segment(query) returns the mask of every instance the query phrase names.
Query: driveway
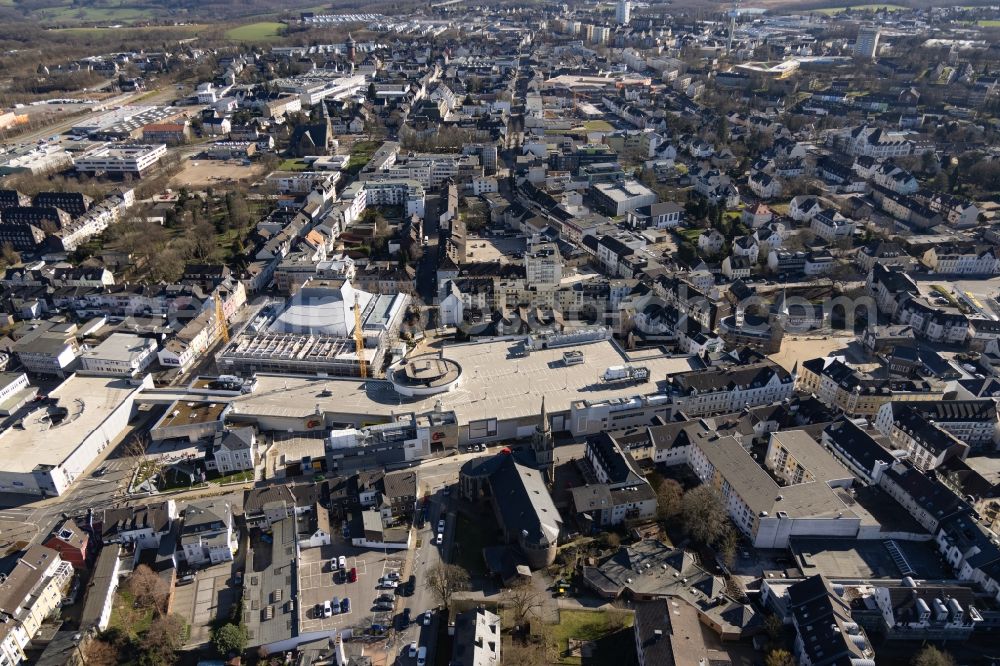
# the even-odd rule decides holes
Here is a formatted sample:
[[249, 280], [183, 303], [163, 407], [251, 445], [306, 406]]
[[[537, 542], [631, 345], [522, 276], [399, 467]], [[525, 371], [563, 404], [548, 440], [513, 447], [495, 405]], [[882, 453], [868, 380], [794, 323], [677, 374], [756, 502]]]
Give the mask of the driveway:
[[216, 617], [229, 617], [233, 604], [239, 601], [240, 590], [231, 586], [234, 562], [223, 562], [198, 571], [194, 582], [175, 587], [173, 611], [185, 619], [190, 625], [190, 636], [185, 647], [194, 647], [207, 644], [210, 640], [211, 627]]

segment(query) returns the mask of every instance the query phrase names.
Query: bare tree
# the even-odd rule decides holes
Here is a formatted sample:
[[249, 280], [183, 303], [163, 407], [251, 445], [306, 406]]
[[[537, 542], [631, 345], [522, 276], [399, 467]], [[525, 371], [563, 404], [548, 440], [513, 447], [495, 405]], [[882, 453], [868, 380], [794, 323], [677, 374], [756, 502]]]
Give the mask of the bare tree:
[[717, 542], [723, 535], [728, 523], [725, 509], [721, 497], [713, 487], [705, 485], [701, 485], [686, 492], [682, 501], [681, 518], [684, 531], [694, 539], [705, 545], [711, 545]]
[[549, 663], [546, 657], [544, 644], [539, 641], [523, 641], [514, 639], [505, 648], [505, 653], [503, 656], [504, 661], [507, 666], [545, 666]]
[[467, 588], [469, 581], [469, 574], [461, 567], [453, 564], [439, 563], [429, 571], [427, 578], [428, 584], [439, 603], [446, 608], [450, 608], [450, 604], [454, 594]]
[[920, 651], [912, 662], [916, 666], [955, 666], [956, 662], [950, 654], [933, 646], [927, 646]]
[[787, 650], [781, 649], [775, 649], [768, 653], [765, 660], [765, 666], [796, 666], [796, 662], [793, 656]]
[[128, 579], [128, 588], [135, 602], [141, 607], [147, 607], [154, 606], [162, 610], [162, 604], [165, 600], [169, 591], [166, 582], [146, 565], [140, 565], [130, 575]]
[[166, 665], [174, 663], [176, 659], [176, 653], [183, 644], [184, 622], [181, 618], [175, 615], [161, 615], [152, 622], [142, 641], [143, 651], [139, 662], [146, 664]]
[[630, 625], [629, 621], [633, 613], [625, 608], [613, 607], [605, 611], [606, 625], [611, 632], [616, 632], [626, 628]]
[[501, 593], [501, 605], [511, 613], [512, 624], [521, 626], [542, 607], [542, 596], [534, 586], [531, 580], [525, 579], [520, 579], [509, 587], [503, 589]]
[[115, 666], [121, 662], [119, 651], [117, 647], [110, 643], [100, 639], [93, 639], [88, 642], [83, 650], [86, 666]]
[[3, 263], [8, 266], [19, 264], [21, 260], [20, 254], [17, 252], [12, 243], [8, 242], [3, 243], [2, 247], [0, 247], [0, 256], [2, 256]]
[[657, 497], [657, 509], [660, 520], [668, 520], [673, 518], [681, 513], [683, 496], [684, 492], [682, 486], [676, 481], [672, 479], [663, 479], [656, 491]]

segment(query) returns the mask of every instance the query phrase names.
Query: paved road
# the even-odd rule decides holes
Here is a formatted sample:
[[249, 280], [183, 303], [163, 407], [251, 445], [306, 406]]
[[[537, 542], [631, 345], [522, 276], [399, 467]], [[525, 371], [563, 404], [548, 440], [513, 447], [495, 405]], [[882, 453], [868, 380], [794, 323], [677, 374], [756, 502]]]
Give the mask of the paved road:
[[30, 143], [66, 132], [71, 128], [82, 123], [90, 117], [104, 112], [111, 107], [125, 105], [135, 102], [147, 105], [156, 105], [170, 101], [177, 97], [177, 90], [171, 86], [150, 94], [148, 90], [130, 94], [125, 94], [103, 101], [99, 105], [103, 110], [93, 112], [89, 114], [75, 115], [38, 129], [18, 136], [12, 139], [11, 142], [22, 143]]
[[423, 247], [423, 254], [417, 268], [416, 284], [417, 292], [426, 305], [430, 305], [434, 303], [437, 287], [437, 268], [443, 247], [440, 236], [441, 232], [439, 220], [441, 208], [440, 203], [440, 196], [434, 195], [426, 198], [423, 228], [424, 235], [428, 237], [428, 244]]

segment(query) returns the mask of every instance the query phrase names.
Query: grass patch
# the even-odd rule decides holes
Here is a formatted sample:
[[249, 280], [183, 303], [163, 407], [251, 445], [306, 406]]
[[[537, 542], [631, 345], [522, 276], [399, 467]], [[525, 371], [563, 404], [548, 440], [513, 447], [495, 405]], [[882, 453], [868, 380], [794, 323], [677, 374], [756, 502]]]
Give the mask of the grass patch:
[[[558, 663], [577, 666], [585, 662], [597, 664], [608, 663], [634, 663], [634, 658], [628, 659], [629, 652], [634, 650], [634, 641], [632, 632], [627, 629], [633, 625], [634, 617], [632, 613], [619, 609], [601, 611], [559, 610], [560, 622], [551, 628]], [[569, 647], [571, 638], [575, 641], [591, 641], [595, 642], [593, 655], [588, 659], [581, 658], [580, 654], [570, 654]]]
[[698, 228], [685, 228], [683, 229], [679, 229], [675, 232], [684, 239], [693, 244], [697, 244], [698, 239], [705, 230]]
[[606, 121], [602, 120], [592, 120], [584, 122], [584, 128], [588, 131], [597, 131], [610, 132], [614, 130], [614, 127]]
[[148, 630], [153, 620], [154, 611], [153, 607], [143, 608], [136, 608], [133, 597], [123, 584], [116, 593], [114, 602], [109, 622], [108, 629], [116, 629], [133, 640]]
[[210, 483], [221, 484], [236, 482], [243, 482], [252, 481], [256, 478], [254, 472], [248, 470], [246, 471], [242, 471], [227, 475], [208, 479]]
[[819, 13], [830, 16], [838, 14], [848, 10], [861, 11], [896, 11], [908, 9], [908, 8], [900, 5], [892, 4], [862, 4], [858, 5], [835, 7], [812, 10], [816, 13]]
[[1000, 20], [996, 19], [985, 19], [977, 21], [977, 25], [981, 27], [1000, 27]]
[[488, 519], [475, 521], [461, 512], [457, 517], [456, 534], [461, 536], [455, 540], [455, 563], [460, 565], [472, 576], [482, 576], [486, 574], [486, 570], [483, 555], [483, 548], [497, 544], [497, 540], [491, 530], [492, 520]]
[[225, 32], [225, 37], [230, 40], [242, 42], [267, 41], [281, 37], [281, 32], [285, 27], [285, 23], [275, 22], [258, 22], [235, 27]]
[[278, 170], [281, 171], [304, 171], [308, 168], [306, 163], [303, 159], [297, 158], [292, 159], [286, 159], [279, 165]]
[[349, 159], [344, 170], [351, 174], [356, 174], [364, 167], [381, 145], [381, 142], [375, 141], [358, 141], [352, 145]]

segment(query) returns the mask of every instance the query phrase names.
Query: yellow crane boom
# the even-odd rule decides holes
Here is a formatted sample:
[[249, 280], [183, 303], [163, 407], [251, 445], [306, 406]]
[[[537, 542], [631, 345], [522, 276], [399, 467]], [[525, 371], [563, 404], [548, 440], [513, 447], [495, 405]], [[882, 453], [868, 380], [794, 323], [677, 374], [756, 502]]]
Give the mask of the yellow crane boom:
[[354, 331], [354, 335], [359, 368], [359, 374], [361, 378], [368, 378], [368, 371], [366, 358], [364, 352], [365, 347], [364, 342], [359, 296], [355, 292], [354, 315], [355, 322]]
[[225, 343], [229, 343], [230, 339], [229, 331], [221, 298], [217, 291], [214, 296], [215, 308], [215, 314], [218, 324], [220, 332], [220, 336]]

